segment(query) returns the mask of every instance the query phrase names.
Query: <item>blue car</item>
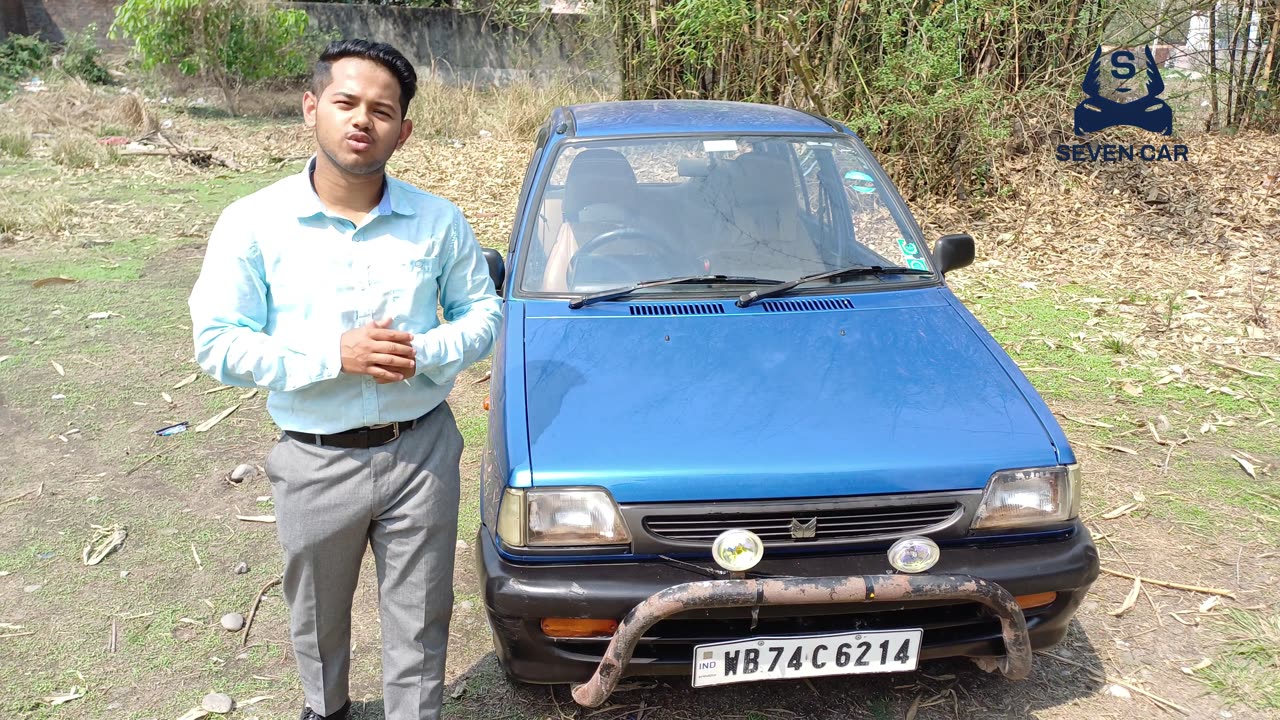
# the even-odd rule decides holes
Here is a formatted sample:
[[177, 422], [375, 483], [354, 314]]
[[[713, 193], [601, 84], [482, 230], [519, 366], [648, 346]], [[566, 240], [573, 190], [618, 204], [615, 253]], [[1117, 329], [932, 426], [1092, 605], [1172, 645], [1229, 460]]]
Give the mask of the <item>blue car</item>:
[[944, 274], [972, 263], [975, 245], [968, 235], [946, 235], [930, 246], [888, 177], [861, 141], [841, 123], [771, 105], [704, 101], [632, 101], [559, 107], [540, 130], [525, 175], [507, 255], [486, 252], [505, 310], [493, 363], [488, 440], [482, 459], [482, 524], [474, 549], [497, 660], [511, 679], [530, 683], [569, 683], [579, 704], [598, 707], [625, 675], [685, 675], [694, 686], [844, 674], [912, 671], [924, 659], [965, 656], [1015, 679], [1027, 676], [1035, 649], [1059, 643], [1098, 572], [1097, 551], [1078, 516], [1081, 487], [1077, 459], [1053, 415], [1015, 364], [947, 286]]

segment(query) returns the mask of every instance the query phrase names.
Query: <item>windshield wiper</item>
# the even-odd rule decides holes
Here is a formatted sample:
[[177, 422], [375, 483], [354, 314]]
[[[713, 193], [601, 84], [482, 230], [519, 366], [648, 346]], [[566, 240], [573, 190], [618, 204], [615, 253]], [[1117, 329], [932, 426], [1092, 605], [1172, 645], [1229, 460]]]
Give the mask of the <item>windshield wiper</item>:
[[669, 285], [688, 284], [783, 284], [780, 280], [747, 276], [714, 275], [685, 276], [646, 281], [630, 285], [579, 296], [569, 302], [570, 309], [578, 309], [597, 302], [620, 298], [642, 289]]
[[831, 271], [804, 276], [794, 280], [776, 285], [765, 290], [748, 292], [737, 299], [736, 306], [744, 308], [759, 300], [780, 295], [806, 283], [845, 276], [880, 275], [894, 274], [911, 275], [933, 275], [932, 271], [923, 269], [895, 266], [856, 265]]

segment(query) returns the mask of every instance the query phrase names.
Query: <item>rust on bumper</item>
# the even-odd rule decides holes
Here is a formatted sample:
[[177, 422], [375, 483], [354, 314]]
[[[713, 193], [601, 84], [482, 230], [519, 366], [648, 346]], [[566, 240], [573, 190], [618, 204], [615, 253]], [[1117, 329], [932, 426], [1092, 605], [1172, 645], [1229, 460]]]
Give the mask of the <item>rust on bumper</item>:
[[1006, 654], [995, 662], [998, 669], [1011, 679], [1024, 679], [1031, 670], [1032, 652], [1024, 616], [1014, 598], [1000, 586], [980, 578], [964, 575], [871, 575], [842, 577], [713, 580], [680, 584], [657, 592], [634, 607], [620, 623], [593, 677], [572, 690], [575, 701], [586, 707], [596, 707], [602, 704], [616, 688], [642, 636], [657, 622], [688, 610], [776, 605], [792, 605], [920, 600], [961, 600], [978, 602], [993, 610], [1001, 622]]

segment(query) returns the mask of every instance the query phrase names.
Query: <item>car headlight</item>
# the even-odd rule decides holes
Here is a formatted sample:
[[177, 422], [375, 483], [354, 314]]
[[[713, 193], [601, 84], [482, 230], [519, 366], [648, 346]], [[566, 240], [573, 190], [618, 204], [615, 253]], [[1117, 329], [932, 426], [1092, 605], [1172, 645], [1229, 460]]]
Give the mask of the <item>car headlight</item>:
[[1078, 464], [1063, 466], [1009, 470], [994, 473], [987, 485], [982, 500], [971, 529], [1007, 528], [1049, 524], [1070, 520], [1079, 514], [1080, 476]]
[[559, 547], [601, 545], [621, 545], [630, 543], [630, 536], [617, 505], [609, 493], [602, 488], [553, 488], [524, 490], [507, 488], [502, 499], [498, 516], [498, 535], [507, 545], [521, 547]]

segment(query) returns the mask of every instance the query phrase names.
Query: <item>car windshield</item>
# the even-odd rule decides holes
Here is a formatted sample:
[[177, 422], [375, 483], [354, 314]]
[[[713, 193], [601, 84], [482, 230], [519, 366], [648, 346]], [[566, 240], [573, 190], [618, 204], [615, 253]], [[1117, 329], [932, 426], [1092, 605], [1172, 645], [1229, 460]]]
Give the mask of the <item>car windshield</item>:
[[[910, 238], [873, 171], [873, 162], [859, 145], [844, 137], [741, 136], [620, 139], [568, 144], [559, 153], [539, 197], [520, 272], [520, 289], [531, 293], [583, 293], [675, 276], [720, 275], [782, 281], [853, 265], [894, 266], [930, 269], [924, 252]], [[864, 275], [838, 278], [837, 283], [918, 283], [922, 275]], [[694, 283], [653, 289], [662, 293], [699, 287]]]

